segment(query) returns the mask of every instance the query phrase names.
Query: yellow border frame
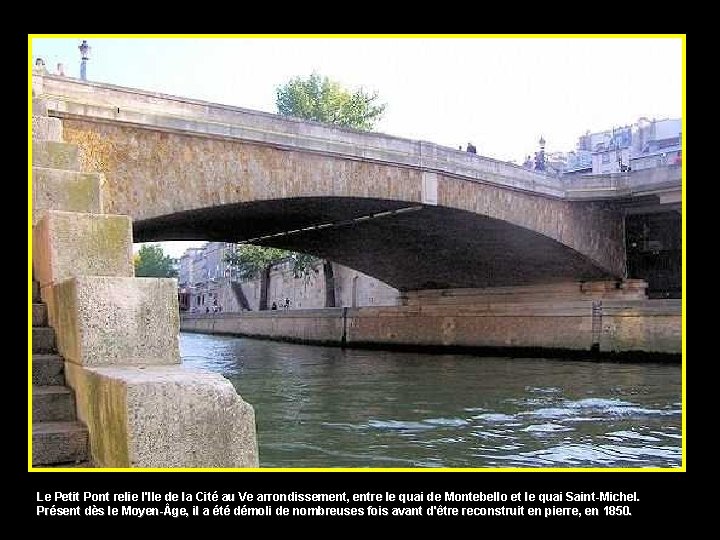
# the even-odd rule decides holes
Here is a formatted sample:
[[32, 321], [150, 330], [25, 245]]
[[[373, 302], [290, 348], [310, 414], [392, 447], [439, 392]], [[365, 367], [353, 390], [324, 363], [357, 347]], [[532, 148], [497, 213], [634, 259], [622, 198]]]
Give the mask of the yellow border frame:
[[[28, 317], [28, 472], [258, 472], [422, 472], [426, 473], [441, 472], [561, 472], [565, 473], [580, 472], [686, 472], [686, 293], [686, 254], [685, 245], [686, 223], [685, 208], [686, 186], [686, 35], [682, 34], [85, 34], [28, 34], [28, 259], [28, 303], [30, 307]], [[682, 358], [681, 362], [682, 394], [681, 428], [682, 432], [682, 455], [680, 467], [651, 467], [647, 468], [611, 467], [562, 468], [558, 467], [444, 468], [114, 468], [32, 467], [32, 211], [32, 40], [39, 38], [152, 38], [167, 39], [206, 38], [210, 39], [229, 38], [338, 38], [342, 39], [359, 38], [399, 38], [403, 39], [430, 38], [444, 39], [451, 38], [503, 38], [516, 39], [521, 38], [580, 39], [604, 38], [615, 39], [622, 38], [647, 39], [652, 38], [681, 39], [682, 45], [682, 197], [682, 295], [681, 304]]]

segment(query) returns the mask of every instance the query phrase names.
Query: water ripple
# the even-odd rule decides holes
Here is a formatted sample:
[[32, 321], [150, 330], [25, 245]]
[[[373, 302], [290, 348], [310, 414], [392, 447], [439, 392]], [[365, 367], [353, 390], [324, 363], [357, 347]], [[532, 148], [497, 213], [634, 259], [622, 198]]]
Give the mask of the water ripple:
[[261, 466], [303, 467], [678, 467], [682, 461], [681, 370], [679, 365], [641, 363], [619, 364], [542, 359], [498, 358], [356, 350], [306, 346], [248, 339], [181, 333], [180, 342], [184, 368], [203, 369], [224, 375], [255, 410]]

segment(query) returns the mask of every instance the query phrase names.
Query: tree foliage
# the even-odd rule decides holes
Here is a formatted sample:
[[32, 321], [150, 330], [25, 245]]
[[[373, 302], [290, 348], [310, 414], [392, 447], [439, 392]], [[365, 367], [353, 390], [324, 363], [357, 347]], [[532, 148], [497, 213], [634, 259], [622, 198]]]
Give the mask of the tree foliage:
[[338, 83], [313, 72], [307, 79], [296, 77], [276, 88], [276, 106], [280, 114], [344, 126], [366, 131], [372, 130], [384, 112], [386, 105], [377, 103], [378, 97], [377, 91], [369, 95], [361, 89], [351, 92], [344, 88]]
[[[344, 88], [337, 82], [313, 72], [308, 78], [296, 77], [276, 88], [276, 104], [278, 112], [283, 115], [339, 125], [365, 131], [372, 130], [384, 112], [386, 105], [378, 103], [379, 95], [375, 92], [370, 94], [361, 89], [352, 92]], [[225, 259], [236, 267], [238, 278], [254, 278], [258, 276], [271, 265], [287, 260], [292, 261], [293, 269], [296, 278], [306, 273], [321, 260], [315, 256], [273, 248], [241, 244], [234, 254], [228, 254]]]
[[174, 267], [176, 261], [168, 255], [164, 253], [162, 247], [158, 244], [151, 244], [141, 246], [134, 258], [135, 272], [136, 277], [177, 277], [177, 272]]
[[247, 244], [240, 244], [235, 251], [226, 254], [225, 260], [237, 268], [237, 277], [244, 278], [256, 278], [271, 265], [285, 261], [292, 261], [294, 274], [298, 277], [306, 273], [319, 259], [311, 255], [293, 252], [277, 248], [264, 247]]

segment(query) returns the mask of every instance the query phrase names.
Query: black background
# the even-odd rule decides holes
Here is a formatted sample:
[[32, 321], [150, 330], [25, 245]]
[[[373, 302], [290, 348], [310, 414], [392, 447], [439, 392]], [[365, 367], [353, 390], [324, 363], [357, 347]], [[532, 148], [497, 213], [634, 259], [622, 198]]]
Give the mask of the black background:
[[[27, 439], [27, 424], [25, 414], [6, 415], [6, 420], [17, 422], [13, 445], [7, 439], [5, 448], [14, 451], [14, 458], [6, 454], [6, 467], [3, 475], [4, 515], [8, 524], [16, 521], [30, 525], [32, 533], [65, 531], [69, 535], [107, 536], [127, 527], [140, 531], [198, 531], [213, 534], [226, 531], [234, 537], [244, 535], [261, 536], [292, 524], [291, 534], [304, 535], [327, 531], [334, 534], [351, 534], [368, 526], [375, 533], [419, 531], [424, 537], [440, 535], [477, 536], [498, 531], [505, 533], [525, 529], [532, 533], [541, 531], [562, 532], [569, 530], [625, 536], [631, 531], [670, 533], [715, 515], [706, 509], [713, 496], [712, 468], [702, 469], [703, 446], [692, 445], [692, 466], [685, 472], [445, 472], [187, 472], [28, 472], [27, 467], [27, 446], [19, 442]], [[397, 493], [424, 492], [532, 492], [536, 493], [620, 491], [637, 492], [640, 502], [631, 504], [632, 517], [604, 518], [601, 503], [593, 505], [601, 508], [601, 517], [566, 518], [448, 517], [309, 517], [295, 518], [263, 517], [181, 518], [159, 517], [40, 517], [36, 515], [36, 493], [85, 491], [118, 493], [149, 491], [159, 492], [238, 491], [263, 492], [392, 492]], [[21, 76], [27, 72], [27, 34], [16, 34], [6, 42], [15, 82], [6, 86], [6, 99], [22, 104], [27, 102], [27, 88]], [[27, 142], [20, 127], [27, 123], [27, 110], [19, 105], [6, 110], [6, 121], [16, 123], [14, 142], [18, 145], [17, 159], [7, 161], [7, 175], [14, 168], [17, 179], [27, 178], [27, 162], [22, 159]], [[26, 366], [21, 362], [14, 362], [15, 369], [9, 370], [20, 381], [27, 380]], [[12, 388], [20, 398], [14, 402], [23, 410], [26, 386], [18, 384]], [[48, 31], [71, 32], [76, 30], [62, 25]], [[698, 403], [688, 390], [685, 405], [687, 411], [688, 401]], [[684, 206], [689, 232], [692, 218], [687, 214], [687, 199]], [[463, 6], [458, 6], [452, 14], [462, 17]], [[481, 506], [485, 503], [456, 503], [456, 505]], [[26, 219], [17, 204], [18, 220]], [[704, 359], [701, 355], [690, 359], [694, 362]], [[271, 523], [270, 529], [254, 528]], [[684, 246], [687, 253], [689, 241], [686, 235]], [[248, 31], [238, 27], [231, 32]], [[698, 408], [691, 416], [697, 420]], [[337, 506], [332, 503], [320, 503], [324, 506]], [[46, 24], [51, 15], [43, 15]]]

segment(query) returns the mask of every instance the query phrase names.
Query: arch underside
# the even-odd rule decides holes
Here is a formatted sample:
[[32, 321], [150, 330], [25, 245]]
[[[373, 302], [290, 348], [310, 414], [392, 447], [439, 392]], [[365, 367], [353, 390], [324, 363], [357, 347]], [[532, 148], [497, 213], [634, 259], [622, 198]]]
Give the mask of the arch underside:
[[[614, 277], [587, 257], [551, 238], [504, 221], [465, 211], [446, 207], [413, 205], [399, 201], [339, 197], [283, 199], [236, 204], [190, 211], [133, 222], [135, 241], [197, 240], [238, 242], [256, 239], [253, 244], [282, 248], [316, 255], [365, 273], [401, 290], [440, 288], [478, 288], [606, 279]], [[301, 229], [324, 224], [331, 226], [310, 230]], [[352, 220], [374, 214], [382, 215], [359, 221]], [[289, 231], [296, 231], [279, 236], [268, 236]], [[412, 210], [391, 213], [408, 207]]]

